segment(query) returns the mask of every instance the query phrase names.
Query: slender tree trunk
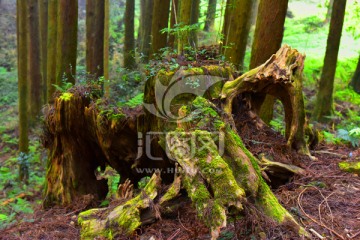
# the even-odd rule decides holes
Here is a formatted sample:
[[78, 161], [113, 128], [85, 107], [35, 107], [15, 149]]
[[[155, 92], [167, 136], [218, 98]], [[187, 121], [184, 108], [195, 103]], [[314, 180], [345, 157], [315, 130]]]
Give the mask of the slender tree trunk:
[[167, 34], [162, 34], [160, 31], [165, 28], [168, 28], [169, 15], [170, 7], [170, 0], [154, 0], [153, 14], [152, 19], [152, 27], [151, 31], [152, 35], [152, 53], [158, 53], [160, 49], [166, 47], [167, 43]]
[[[27, 104], [28, 91], [27, 88], [27, 39], [27, 6], [26, 1], [21, 0], [17, 0], [17, 35], [18, 65], [18, 84], [19, 106], [19, 149], [20, 153], [28, 154], [28, 147], [29, 143], [28, 136], [28, 127]], [[19, 177], [20, 181], [27, 182], [28, 176], [28, 169], [25, 162], [20, 162], [19, 167]]]
[[328, 23], [329, 22], [331, 18], [332, 12], [334, 1], [335, 0], [329, 0], [329, 3], [327, 12], [326, 16], [325, 23]]
[[[171, 0], [171, 5], [170, 28], [173, 29], [178, 22], [178, 14], [177, 16], [178, 11], [178, 7], [179, 1], [177, 0]], [[175, 40], [175, 36], [174, 34], [170, 34], [168, 40], [168, 46], [172, 48], [175, 48], [176, 43]]]
[[[288, 0], [260, 0], [256, 22], [256, 26], [252, 48], [250, 64], [250, 70], [260, 65], [265, 61], [270, 58], [272, 54], [275, 54], [280, 47], [283, 38], [284, 26], [288, 4]], [[268, 124], [269, 124], [273, 117], [273, 108], [275, 100], [274, 96], [267, 95], [263, 104], [262, 104], [260, 109], [255, 109], [255, 111], [259, 113], [260, 117]], [[275, 15], [273, 9], [277, 9], [277, 13]]]
[[[181, 26], [185, 26], [190, 24], [191, 15], [191, 11], [192, 1], [190, 0], [181, 0], [179, 1], [178, 14], [178, 24], [181, 24]], [[189, 32], [187, 31], [182, 31], [177, 33], [178, 45], [178, 52], [179, 54], [183, 54], [184, 48], [189, 45]]]
[[30, 125], [35, 124], [36, 120], [40, 113], [43, 102], [42, 93], [43, 95], [43, 87], [42, 76], [41, 69], [42, 71], [41, 56], [40, 34], [39, 21], [39, 9], [38, 0], [28, 0], [28, 17], [27, 21], [28, 25], [28, 56], [29, 60], [28, 69], [28, 92], [29, 90], [28, 109], [29, 121]]
[[[198, 23], [200, 11], [200, 0], [192, 0], [191, 13], [190, 25], [196, 24]], [[197, 48], [198, 44], [198, 39], [197, 35], [198, 29], [195, 29], [190, 32], [189, 40], [190, 44], [193, 48]]]
[[128, 69], [134, 69], [136, 66], [135, 57], [134, 59], [135, 49], [134, 26], [134, 18], [135, 4], [135, 0], [126, 0], [125, 19], [125, 31], [124, 52], [124, 67]]
[[226, 5], [224, 25], [223, 32], [224, 35], [223, 46], [224, 47], [223, 52], [227, 60], [231, 62], [237, 67], [242, 70], [243, 66], [243, 63], [245, 55], [248, 36], [249, 32], [252, 13], [252, 0], [228, 0]]
[[110, 0], [104, 0], [104, 48], [103, 58], [104, 64], [104, 77], [105, 81], [104, 86], [105, 96], [109, 98], [110, 93], [109, 76], [109, 51], [110, 43], [109, 45], [110, 35], [110, 24], [109, 26], [110, 18], [110, 5], [109, 7]]
[[359, 56], [359, 60], [354, 74], [350, 83], [350, 87], [351, 85], [355, 91], [360, 94], [360, 58]]
[[151, 50], [151, 31], [152, 27], [153, 11], [154, 4], [153, 0], [146, 0], [142, 2], [145, 5], [141, 17], [141, 26], [140, 38], [141, 40], [139, 41], [140, 45], [139, 44], [140, 50], [141, 55], [142, 53], [142, 59], [141, 59], [143, 63], [147, 63], [149, 61]]
[[334, 2], [332, 14], [330, 24], [330, 28], [328, 37], [323, 69], [322, 74], [320, 80], [319, 89], [317, 94], [315, 107], [313, 115], [314, 119], [321, 122], [328, 122], [329, 120], [328, 116], [331, 116], [333, 113], [333, 92], [334, 80], [336, 68], [337, 60], [341, 37], [346, 5], [346, 0], [336, 0]]
[[90, 73], [96, 79], [104, 75], [104, 12], [104, 0], [87, 0], [86, 5], [86, 67], [87, 73]]
[[204, 29], [204, 31], [209, 32], [213, 32], [214, 30], [214, 26], [216, 14], [216, 10], [217, 0], [209, 0], [208, 2], [208, 6], [207, 11], [205, 24]]
[[41, 68], [43, 80], [42, 82], [43, 96], [43, 100], [42, 100], [44, 103], [47, 102], [47, 47], [48, 27], [48, 0], [40, 0], [39, 2], [40, 22], [40, 31], [41, 51]]
[[77, 40], [78, 18], [78, 1], [70, 0], [58, 0], [57, 19], [57, 49], [56, 56], [57, 54], [56, 65], [56, 82], [59, 83], [64, 79], [68, 82], [75, 83], [76, 66], [77, 50]]
[[49, 0], [48, 5], [48, 24], [47, 51], [47, 97], [48, 97], [47, 101], [50, 102], [52, 101], [52, 97], [55, 90], [54, 84], [60, 85], [60, 82], [56, 82], [56, 63], [57, 53], [56, 55], [57, 47], [57, 16], [58, 0]]

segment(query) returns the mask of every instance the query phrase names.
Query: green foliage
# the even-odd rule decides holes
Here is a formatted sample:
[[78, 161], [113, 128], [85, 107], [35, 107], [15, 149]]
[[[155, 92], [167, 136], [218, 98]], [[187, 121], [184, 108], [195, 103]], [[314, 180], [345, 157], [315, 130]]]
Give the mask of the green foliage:
[[320, 132], [320, 140], [324, 139], [326, 143], [331, 144], [339, 144], [341, 143], [341, 139], [337, 137], [336, 136], [334, 133], [329, 132], [325, 130], [324, 130]]
[[274, 130], [282, 134], [283, 135], [285, 135], [285, 125], [283, 121], [278, 118], [276, 118], [270, 121], [270, 125], [273, 129]]
[[70, 89], [70, 88], [74, 86], [73, 85], [72, 83], [67, 81], [66, 77], [63, 77], [62, 80], [62, 84], [60, 86], [55, 84], [52, 84], [56, 89], [62, 93], [64, 93]]
[[357, 147], [360, 146], [360, 128], [356, 128], [349, 130], [349, 131], [345, 129], [338, 129], [337, 132], [337, 137], [346, 142], [350, 142], [353, 147]]
[[[45, 167], [45, 161], [42, 156], [42, 150], [40, 147], [39, 141], [35, 140], [30, 141], [29, 154], [20, 153], [18, 157], [13, 156], [0, 163], [0, 191], [2, 196], [5, 196], [0, 201], [0, 203], [8, 199], [16, 199], [13, 202], [4, 206], [0, 206], [0, 230], [18, 221], [33, 221], [24, 215], [33, 213], [34, 206], [26, 199], [17, 198], [18, 195], [22, 193], [28, 196], [32, 196], [35, 194], [42, 194], [45, 172], [44, 165]], [[27, 185], [18, 181], [18, 164], [21, 163], [29, 169], [29, 184]], [[23, 216], [20, 220], [16, 220], [19, 215]], [[7, 152], [14, 155], [15, 151], [11, 151]]]
[[162, 34], [167, 33], [171, 35], [175, 35], [177, 37], [182, 37], [180, 36], [188, 35], [191, 31], [195, 31], [199, 30], [201, 24], [197, 23], [189, 25], [185, 25], [183, 22], [176, 24], [175, 23], [174, 28], [165, 28], [160, 31]]
[[144, 189], [146, 185], [147, 185], [151, 178], [152, 177], [146, 176], [142, 178], [141, 178], [139, 182], [138, 183], [138, 188], [140, 189]]
[[143, 102], [144, 95], [145, 94], [141, 93], [132, 98], [130, 100], [123, 104], [121, 105], [120, 103], [120, 106], [128, 106], [126, 107], [134, 108], [144, 103]]

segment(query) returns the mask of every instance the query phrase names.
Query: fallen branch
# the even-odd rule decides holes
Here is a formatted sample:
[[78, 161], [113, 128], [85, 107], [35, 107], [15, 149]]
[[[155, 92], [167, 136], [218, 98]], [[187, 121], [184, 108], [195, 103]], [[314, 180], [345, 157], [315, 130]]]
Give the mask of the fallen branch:
[[28, 197], [28, 195], [24, 193], [21, 193], [16, 196], [7, 200], [6, 200], [0, 204], [0, 206], [5, 206], [15, 201], [19, 198], [25, 198], [27, 195]]

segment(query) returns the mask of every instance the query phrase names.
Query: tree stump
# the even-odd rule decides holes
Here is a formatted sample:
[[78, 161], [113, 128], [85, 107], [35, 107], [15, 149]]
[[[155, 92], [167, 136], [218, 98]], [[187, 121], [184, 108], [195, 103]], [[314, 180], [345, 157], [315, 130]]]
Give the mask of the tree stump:
[[[304, 170], [297, 167], [257, 159], [244, 145], [237, 132], [237, 120], [233, 118], [234, 113], [239, 114], [244, 111], [255, 119], [260, 127], [264, 123], [256, 117], [257, 98], [270, 94], [279, 99], [283, 103], [285, 111], [286, 136], [288, 147], [295, 149], [300, 153], [309, 155], [304, 133], [305, 116], [302, 89], [302, 75], [304, 56], [297, 51], [285, 45], [264, 64], [234, 79], [231, 67], [227, 66], [206, 65], [199, 67], [181, 67], [176, 70], [160, 70], [157, 75], [147, 81], [144, 96], [144, 105], [133, 108], [119, 108], [109, 105], [106, 100], [92, 96], [95, 89], [81, 86], [75, 87], [57, 97], [54, 104], [48, 108], [46, 116], [45, 145], [50, 151], [46, 193], [44, 205], [69, 204], [75, 197], [90, 193], [101, 200], [106, 194], [106, 183], [97, 179], [93, 171], [108, 164], [120, 173], [122, 183], [128, 179], [135, 185], [143, 176], [153, 176], [148, 184], [131, 199], [126, 199], [117, 208], [91, 209], [80, 214], [79, 222], [83, 239], [99, 235], [108, 238], [125, 235], [130, 235], [140, 226], [159, 219], [164, 210], [164, 206], [175, 204], [172, 200], [177, 198], [180, 189], [184, 189], [197, 211], [199, 218], [210, 228], [213, 240], [219, 236], [220, 228], [225, 226], [229, 215], [234, 216], [257, 210], [280, 224], [286, 224], [300, 235], [307, 234], [286, 209], [282, 207], [263, 178], [262, 165], [282, 173], [291, 172], [302, 174]], [[138, 171], [148, 168], [152, 171]], [[251, 205], [250, 211], [243, 211]]]

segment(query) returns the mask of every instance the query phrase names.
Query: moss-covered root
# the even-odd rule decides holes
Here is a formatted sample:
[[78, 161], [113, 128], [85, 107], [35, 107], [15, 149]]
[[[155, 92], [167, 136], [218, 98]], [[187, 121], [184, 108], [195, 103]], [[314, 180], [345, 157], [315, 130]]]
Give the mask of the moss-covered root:
[[[92, 239], [100, 236], [108, 239], [112, 239], [120, 235], [131, 235], [141, 224], [140, 211], [149, 207], [154, 199], [158, 195], [158, 191], [160, 187], [161, 179], [159, 173], [154, 173], [152, 177], [141, 193], [134, 198], [115, 208], [110, 212], [106, 209], [92, 209], [79, 214], [78, 223], [81, 228], [81, 239]], [[102, 216], [106, 216], [106, 219], [100, 220]]]
[[245, 192], [238, 184], [229, 166], [219, 154], [211, 133], [205, 131], [197, 130], [192, 132], [181, 132], [177, 131], [167, 134], [166, 138], [167, 146], [173, 158], [178, 162], [182, 169], [183, 184], [189, 196], [196, 208], [198, 215], [211, 230], [213, 239], [217, 238], [220, 232], [220, 228], [226, 226], [226, 212], [239, 213], [242, 209], [242, 203], [246, 201], [245, 196]]
[[265, 214], [280, 224], [286, 225], [295, 231], [301, 236], [310, 237], [309, 233], [302, 227], [301, 227], [289, 212], [280, 204], [275, 196], [272, 192], [269, 187], [263, 179], [260, 179], [260, 185], [258, 195], [256, 199], [256, 206], [260, 209], [262, 209]]
[[356, 174], [360, 174], [360, 162], [340, 162], [339, 164], [339, 168], [343, 171]]

